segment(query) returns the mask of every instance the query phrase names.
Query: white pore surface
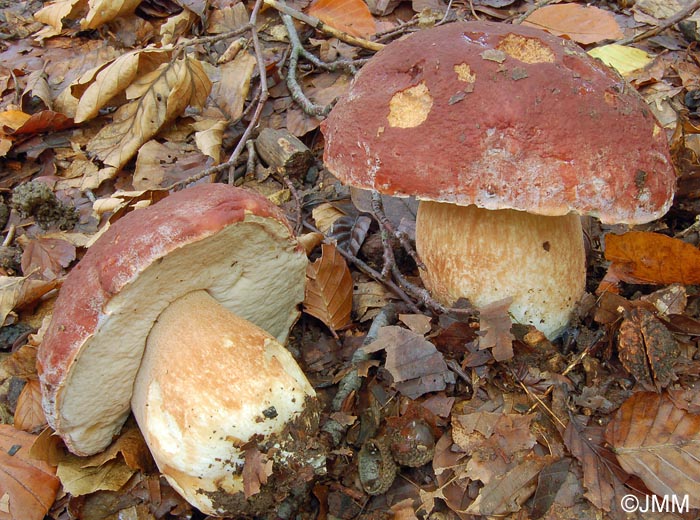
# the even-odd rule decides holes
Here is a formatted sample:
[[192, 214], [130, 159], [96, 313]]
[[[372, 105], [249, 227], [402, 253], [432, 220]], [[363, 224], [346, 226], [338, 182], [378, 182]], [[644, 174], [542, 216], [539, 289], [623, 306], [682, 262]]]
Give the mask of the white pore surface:
[[[303, 300], [306, 257], [296, 251], [296, 243], [289, 239], [287, 228], [275, 220], [248, 215], [244, 222], [231, 225], [216, 235], [178, 249], [146, 269], [136, 280], [114, 296], [104, 311], [104, 317], [94, 334], [84, 345], [66, 380], [65, 389], [56, 402], [64, 434], [70, 437], [77, 450], [84, 453], [95, 453], [104, 449], [118, 432], [129, 414], [132, 388], [150, 330], [156, 319], [171, 302], [192, 291], [204, 289], [231, 311], [253, 322], [283, 342], [298, 315], [297, 304]], [[194, 313], [189, 319], [197, 320]]]

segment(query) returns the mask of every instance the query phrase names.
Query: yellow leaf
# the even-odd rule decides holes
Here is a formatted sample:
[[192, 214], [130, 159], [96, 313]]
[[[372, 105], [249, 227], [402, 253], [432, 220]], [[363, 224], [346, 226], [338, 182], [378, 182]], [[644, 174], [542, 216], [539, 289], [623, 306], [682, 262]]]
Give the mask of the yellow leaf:
[[12, 133], [26, 123], [32, 116], [19, 110], [7, 110], [0, 113], [0, 131], [5, 131], [5, 133]]
[[653, 57], [641, 49], [617, 44], [609, 44], [589, 50], [588, 54], [595, 58], [597, 58], [607, 65], [617, 70], [621, 75], [626, 76], [639, 69], [643, 68], [653, 61]]
[[34, 14], [34, 18], [40, 22], [50, 26], [58, 33], [63, 30], [63, 19], [70, 19], [76, 16], [80, 12], [87, 8], [87, 0], [61, 0], [47, 5]]
[[365, 2], [361, 0], [317, 0], [307, 9], [307, 14], [317, 18], [328, 25], [353, 36], [367, 38], [376, 33], [376, 23]]
[[95, 117], [104, 106], [118, 94], [126, 90], [129, 85], [139, 76], [150, 73], [164, 63], [170, 60], [170, 50], [156, 49], [146, 49], [129, 52], [109, 63], [88, 71], [72, 84], [70, 88], [74, 96], [80, 97], [74, 118], [76, 123], [82, 122]]
[[203, 106], [212, 85], [198, 60], [187, 57], [163, 64], [152, 72], [138, 79], [126, 89], [127, 98], [132, 101], [121, 107], [115, 114], [113, 122], [101, 130], [89, 143], [87, 149], [108, 166], [119, 169], [135, 154], [142, 145], [153, 137], [164, 125], [183, 113], [187, 106]]
[[105, 23], [121, 16], [133, 13], [136, 8], [141, 2], [141, 0], [89, 0], [89, 12], [81, 22], [81, 27], [83, 30], [90, 29], [94, 29], [99, 27]]
[[192, 126], [198, 131], [195, 134], [195, 142], [199, 150], [206, 155], [214, 159], [214, 164], [220, 164], [220, 156], [224, 130], [228, 127], [228, 122], [221, 120], [204, 120], [196, 123]]
[[598, 42], [604, 40], [616, 40], [624, 36], [612, 13], [595, 7], [571, 3], [549, 5], [536, 10], [531, 15], [527, 17], [523, 24], [537, 27], [556, 35], [568, 38], [584, 45]]

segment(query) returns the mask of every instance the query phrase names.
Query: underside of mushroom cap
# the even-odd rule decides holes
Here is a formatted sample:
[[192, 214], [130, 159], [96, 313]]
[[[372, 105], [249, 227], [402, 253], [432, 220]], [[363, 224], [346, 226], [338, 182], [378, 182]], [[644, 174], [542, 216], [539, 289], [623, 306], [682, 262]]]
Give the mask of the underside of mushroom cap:
[[460, 22], [420, 31], [386, 46], [361, 69], [349, 91], [336, 105], [322, 126], [326, 141], [323, 162], [345, 184], [389, 194], [464, 205], [474, 204], [485, 209], [514, 209], [544, 215], [562, 215], [572, 212], [595, 216], [605, 223], [643, 223], [662, 216], [670, 207], [675, 187], [675, 172], [669, 156], [666, 134], [640, 95], [616, 73], [572, 43], [531, 27], [485, 22]]
[[109, 444], [129, 414], [132, 388], [149, 331], [157, 317], [170, 302], [191, 291], [204, 289], [229, 310], [261, 327], [280, 341], [284, 341], [299, 312], [297, 306], [304, 294], [306, 256], [295, 240], [283, 213], [265, 198], [248, 191], [220, 184], [199, 185], [174, 194], [148, 208], [134, 211], [118, 221], [100, 237], [66, 279], [55, 305], [54, 315], [39, 349], [37, 363], [41, 383], [44, 410], [49, 423], [75, 454], [85, 455], [99, 452]]

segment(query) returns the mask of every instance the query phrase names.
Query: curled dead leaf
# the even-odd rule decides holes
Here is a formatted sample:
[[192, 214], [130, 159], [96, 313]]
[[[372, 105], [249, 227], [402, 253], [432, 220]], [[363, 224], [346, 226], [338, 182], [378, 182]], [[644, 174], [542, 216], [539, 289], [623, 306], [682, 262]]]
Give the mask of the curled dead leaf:
[[322, 256], [313, 263], [307, 266], [307, 282], [304, 303], [304, 311], [309, 314], [319, 319], [330, 328], [333, 333], [351, 323], [352, 298], [353, 285], [352, 277], [344, 259], [332, 244], [322, 244]]

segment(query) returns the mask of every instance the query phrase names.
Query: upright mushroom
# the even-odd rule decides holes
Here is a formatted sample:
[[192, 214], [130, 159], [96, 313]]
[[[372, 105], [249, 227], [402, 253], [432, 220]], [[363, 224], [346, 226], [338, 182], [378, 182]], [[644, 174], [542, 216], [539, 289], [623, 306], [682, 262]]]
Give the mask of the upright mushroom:
[[386, 46], [361, 69], [347, 94], [337, 103], [322, 127], [326, 139], [324, 162], [343, 183], [392, 195], [421, 198], [417, 218], [416, 247], [425, 267], [420, 276], [435, 298], [448, 305], [463, 296], [479, 307], [510, 296], [510, 312], [517, 322], [534, 325], [552, 339], [561, 333], [585, 288], [585, 260], [579, 215], [593, 215], [605, 223], [641, 224], [664, 215], [673, 200], [675, 177], [665, 133], [641, 97], [619, 75], [582, 51], [577, 45], [534, 28], [487, 22], [459, 22], [421, 31]]
[[[56, 301], [54, 315], [38, 351], [38, 367], [46, 419], [73, 453], [87, 455], [101, 451], [111, 442], [132, 410], [162, 473], [185, 498], [202, 511], [210, 515], [255, 514], [302, 481], [296, 472], [312, 475], [316, 454], [306, 436], [318, 426], [315, 393], [295, 361], [282, 344], [298, 315], [297, 305], [304, 297], [306, 258], [281, 211], [265, 198], [248, 191], [217, 183], [185, 189], [146, 209], [136, 210], [119, 220], [97, 240], [67, 278]], [[259, 493], [245, 487], [241, 471], [248, 460], [273, 468], [267, 488]]]

